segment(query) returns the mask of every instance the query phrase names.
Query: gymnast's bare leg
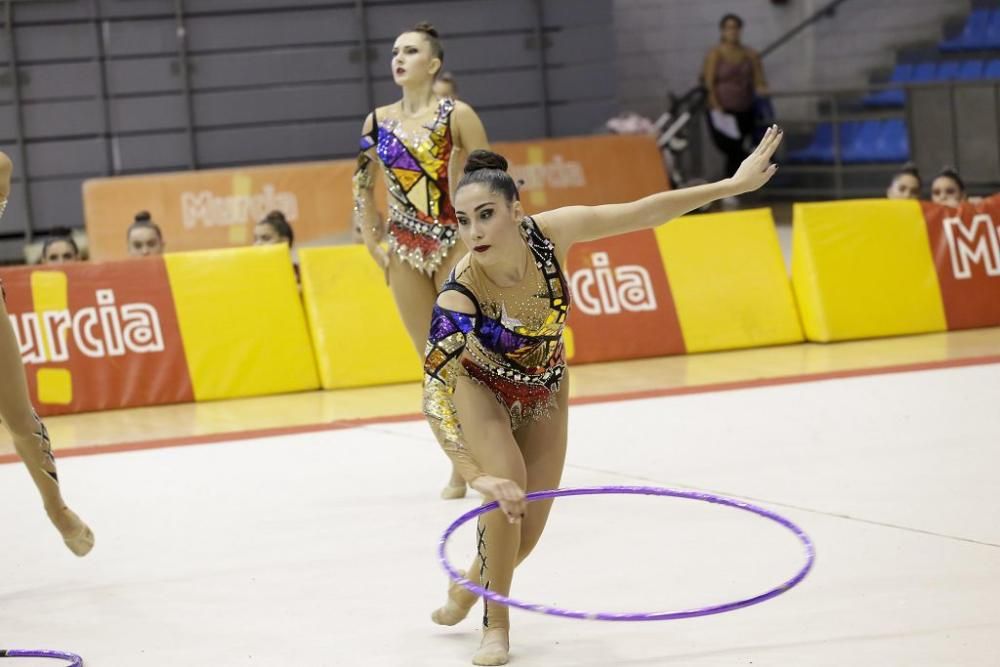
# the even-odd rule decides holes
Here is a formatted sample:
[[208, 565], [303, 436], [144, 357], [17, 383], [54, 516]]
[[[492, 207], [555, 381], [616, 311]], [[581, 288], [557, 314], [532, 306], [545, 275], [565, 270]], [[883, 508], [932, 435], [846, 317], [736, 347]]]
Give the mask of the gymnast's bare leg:
[[67, 547], [77, 556], [85, 556], [94, 546], [94, 535], [90, 529], [66, 504], [61, 494], [56, 467], [47, 430], [34, 411], [30, 401], [19, 349], [8, 316], [5, 304], [0, 298], [0, 376], [3, 380], [0, 384], [0, 420], [11, 434], [16, 451], [25, 464], [41, 496], [45, 510], [50, 520], [62, 536]]

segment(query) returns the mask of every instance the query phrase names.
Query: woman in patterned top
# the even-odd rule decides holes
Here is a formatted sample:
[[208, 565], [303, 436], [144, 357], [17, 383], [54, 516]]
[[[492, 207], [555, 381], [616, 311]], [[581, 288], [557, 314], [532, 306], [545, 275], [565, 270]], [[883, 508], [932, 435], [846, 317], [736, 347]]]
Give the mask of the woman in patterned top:
[[[423, 22], [398, 37], [393, 46], [392, 69], [394, 80], [402, 89], [402, 100], [374, 111], [365, 119], [358, 163], [354, 177], [355, 221], [373, 258], [384, 272], [403, 322], [419, 354], [423, 354], [431, 310], [441, 284], [465, 250], [459, 243], [451, 197], [452, 169], [461, 168], [465, 156], [488, 145], [483, 125], [470, 105], [447, 98], [437, 98], [431, 89], [443, 63], [443, 52], [436, 29]], [[381, 167], [388, 190], [389, 211], [387, 220], [381, 221], [375, 208], [373, 193], [376, 167]], [[464, 497], [466, 489], [462, 476], [453, 468], [450, 481], [441, 494], [446, 498]]]
[[[502, 156], [478, 150], [470, 158], [455, 194], [460, 237], [473, 252], [460, 260], [435, 303], [425, 361], [424, 412], [444, 448], [471, 487], [500, 504], [501, 511], [485, 514], [478, 523], [478, 553], [468, 573], [479, 576], [482, 587], [509, 595], [514, 569], [537, 545], [551, 507], [551, 500], [525, 504], [524, 493], [559, 487], [566, 450], [569, 385], [562, 337], [571, 295], [562, 267], [571, 244], [651, 228], [720, 198], [742, 194], [762, 187], [777, 170], [769, 161], [781, 141], [781, 131], [774, 126], [732, 177], [715, 183], [652, 195], [634, 202], [592, 207], [569, 207], [525, 217], [516, 188]], [[472, 662], [477, 665], [506, 665], [509, 649], [507, 608], [489, 603], [484, 610], [482, 643]], [[451, 585], [446, 604], [431, 615], [436, 624], [453, 625], [466, 617], [476, 597], [461, 586]]]
[[[90, 529], [66, 504], [61, 495], [55, 463], [47, 430], [36, 414], [30, 401], [20, 349], [6, 309], [5, 298], [0, 298], [0, 379], [0, 420], [10, 433], [17, 453], [23, 460], [42, 498], [44, 507], [50, 520], [60, 533], [67, 547], [77, 556], [85, 556], [94, 546], [94, 536]], [[10, 186], [12, 163], [5, 154], [0, 153], [0, 216], [6, 207]], [[0, 292], [3, 287], [0, 281]]]

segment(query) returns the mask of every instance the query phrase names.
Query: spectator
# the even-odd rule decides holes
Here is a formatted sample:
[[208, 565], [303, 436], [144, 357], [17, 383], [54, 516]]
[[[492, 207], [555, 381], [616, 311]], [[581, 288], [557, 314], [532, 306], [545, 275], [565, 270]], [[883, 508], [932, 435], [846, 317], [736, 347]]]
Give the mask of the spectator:
[[42, 247], [41, 264], [62, 264], [72, 262], [80, 261], [81, 255], [78, 245], [68, 230], [61, 230], [45, 240]]
[[950, 167], [946, 167], [932, 180], [931, 191], [931, 200], [935, 203], [954, 207], [958, 207], [967, 197], [964, 183], [956, 170]]
[[922, 187], [922, 182], [917, 167], [912, 163], [906, 163], [893, 177], [891, 183], [886, 192], [886, 197], [890, 199], [919, 199]]
[[443, 98], [458, 99], [457, 92], [457, 86], [452, 72], [443, 72], [437, 79], [433, 85], [432, 90], [435, 96], [439, 98]]
[[268, 213], [266, 217], [255, 225], [254, 236], [254, 245], [269, 245], [285, 243], [291, 248], [294, 243], [294, 236], [292, 228], [281, 211], [275, 210]]
[[755, 97], [767, 95], [767, 85], [759, 53], [741, 44], [741, 32], [744, 25], [742, 18], [734, 14], [726, 14], [720, 22], [720, 43], [710, 50], [705, 59], [703, 79], [708, 98], [710, 127], [714, 142], [726, 158], [726, 176], [732, 176], [749, 153], [755, 130]]
[[[255, 225], [254, 236], [254, 246], [285, 244], [291, 249], [294, 243], [294, 233], [284, 214], [279, 209], [269, 212], [266, 217]], [[292, 265], [297, 283], [301, 283], [300, 269], [298, 264], [293, 258]]]
[[165, 245], [160, 227], [153, 221], [148, 211], [141, 211], [134, 216], [134, 220], [127, 232], [127, 238], [128, 252], [130, 256], [139, 256], [162, 255], [164, 251]]

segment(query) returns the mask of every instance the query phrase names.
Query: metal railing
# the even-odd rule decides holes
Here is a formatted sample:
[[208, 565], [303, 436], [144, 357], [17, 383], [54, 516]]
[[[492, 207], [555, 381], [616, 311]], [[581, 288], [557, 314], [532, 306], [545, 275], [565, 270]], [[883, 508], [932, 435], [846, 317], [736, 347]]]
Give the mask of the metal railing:
[[833, 17], [840, 6], [850, 0], [833, 0], [822, 8], [818, 10], [763, 49], [760, 53], [761, 58], [765, 58], [769, 55], [789, 42], [797, 35], [808, 27], [824, 19]]

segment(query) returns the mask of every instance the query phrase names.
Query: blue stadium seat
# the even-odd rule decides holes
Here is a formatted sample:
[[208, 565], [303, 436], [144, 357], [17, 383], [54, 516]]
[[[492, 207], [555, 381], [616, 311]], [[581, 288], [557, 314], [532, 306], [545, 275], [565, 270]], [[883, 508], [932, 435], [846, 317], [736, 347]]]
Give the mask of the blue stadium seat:
[[[869, 95], [862, 101], [864, 106], [873, 108], [884, 107], [897, 107], [905, 105], [905, 92], [901, 89], [893, 89], [880, 91]], [[914, 69], [914, 65], [907, 63], [897, 64], [888, 82], [900, 84], [908, 82], [912, 79]]]
[[1000, 49], [1000, 9], [995, 9], [992, 14], [991, 20], [985, 38], [984, 49]]
[[875, 162], [896, 163], [904, 162], [910, 159], [907, 127], [903, 119], [890, 119], [883, 123], [882, 130], [876, 144], [875, 153]]
[[[806, 162], [816, 164], [833, 164], [833, 123], [820, 123], [816, 128], [816, 133], [813, 137], [812, 143], [807, 147], [789, 154], [787, 159], [791, 162]], [[847, 147], [851, 145], [858, 130], [859, 123], [851, 121], [840, 124], [840, 147], [841, 161]]]
[[982, 60], [969, 60], [961, 63], [961, 68], [956, 78], [960, 81], [975, 81], [983, 78], [984, 70], [984, 64]]
[[989, 62], [986, 66], [983, 74], [983, 78], [989, 80], [1000, 80], [1000, 58]]
[[929, 83], [935, 81], [937, 70], [937, 65], [931, 61], [927, 63], [920, 63], [915, 66], [911, 77], [910, 82], [915, 83]]
[[[845, 154], [854, 143], [856, 138], [862, 127], [863, 123], [858, 121], [848, 121], [840, 124], [839, 130], [840, 134], [839, 140], [841, 161], [843, 163]], [[822, 156], [822, 161], [826, 163], [834, 163], [833, 143], [831, 143], [828, 154]]]
[[961, 64], [959, 61], [945, 61], [938, 64], [935, 74], [935, 81], [940, 81], [942, 82], [955, 80], [958, 76], [960, 70]]
[[960, 35], [953, 39], [943, 42], [939, 45], [940, 51], [954, 52], [989, 48], [989, 34], [994, 12], [988, 9], [977, 9], [971, 13]]
[[859, 122], [857, 130], [853, 132], [848, 143], [842, 142], [843, 147], [841, 157], [844, 164], [853, 164], [877, 161], [876, 149], [882, 130], [883, 122], [876, 120], [868, 120]]
[[822, 123], [817, 126], [811, 142], [807, 147], [794, 151], [789, 152], [785, 157], [789, 162], [806, 163], [821, 161], [823, 155], [832, 154], [833, 129], [831, 123]]
[[[844, 122], [840, 126], [841, 161], [845, 164], [876, 163], [892, 163], [905, 162], [910, 156], [907, 133], [905, 123], [901, 118], [882, 121], [877, 120]], [[834, 164], [833, 137], [833, 126], [830, 122], [817, 125], [812, 141], [807, 147], [788, 153], [785, 157], [786, 162], [795, 163]]]

